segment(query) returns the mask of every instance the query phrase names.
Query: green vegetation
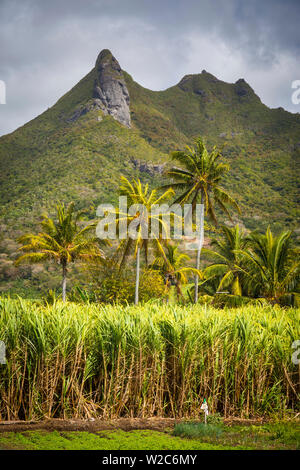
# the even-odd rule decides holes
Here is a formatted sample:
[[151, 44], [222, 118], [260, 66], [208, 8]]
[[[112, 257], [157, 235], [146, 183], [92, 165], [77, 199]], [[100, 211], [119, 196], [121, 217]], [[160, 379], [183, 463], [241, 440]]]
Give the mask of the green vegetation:
[[268, 227], [266, 234], [261, 234], [252, 232], [249, 237], [250, 250], [240, 250], [241, 255], [245, 262], [245, 269], [249, 278], [249, 290], [257, 296], [262, 296], [273, 302], [278, 303], [285, 297], [294, 292], [295, 289], [299, 288], [299, 271], [300, 267], [299, 250], [292, 247], [291, 240], [291, 232], [287, 231], [283, 232], [275, 238]]
[[[180, 196], [177, 195], [175, 203], [186, 204], [184, 203], [191, 202], [193, 212], [194, 212], [197, 202], [203, 204], [206, 212], [216, 225], [217, 221], [215, 210], [216, 205], [231, 218], [227, 205], [232, 206], [239, 210], [238, 206], [234, 200], [220, 185], [224, 176], [229, 170], [229, 165], [220, 162], [221, 153], [215, 146], [211, 152], [208, 151], [202, 139], [198, 137], [193, 148], [187, 146], [185, 151], [176, 151], [171, 154], [172, 159], [180, 163], [183, 168], [173, 167], [169, 170], [168, 174], [174, 181], [167, 186], [180, 191]], [[204, 215], [199, 224], [199, 240], [197, 252], [196, 270], [200, 270], [200, 258], [201, 248], [200, 241], [203, 236], [204, 226]], [[194, 300], [196, 304], [198, 298], [198, 285], [199, 277], [197, 273], [195, 277]]]
[[[0, 339], [6, 346], [6, 364], [0, 364], [0, 420], [59, 418], [173, 417], [177, 422], [173, 430], [163, 433], [148, 431], [84, 433], [80, 432], [0, 433], [0, 447], [38, 449], [150, 449], [299, 448], [299, 433], [293, 423], [299, 413], [299, 367], [292, 361], [293, 343], [300, 338], [299, 306], [300, 260], [296, 242], [298, 232], [285, 229], [295, 227], [299, 211], [296, 207], [300, 117], [281, 110], [268, 110], [243, 79], [227, 85], [206, 72], [184, 77], [178, 85], [162, 92], [152, 92], [141, 87], [124, 72], [130, 96], [132, 128], [123, 127], [93, 103], [93, 89], [96, 73], [94, 69], [50, 109], [12, 134], [0, 138], [0, 229], [0, 290], [12, 291], [16, 298], [0, 295]], [[192, 259], [184, 252], [186, 240], [183, 236], [181, 245], [170, 241], [179, 215], [166, 211], [172, 227], [167, 226], [164, 215], [151, 210], [172, 197], [177, 205], [191, 203], [191, 219], [198, 230], [197, 253]], [[287, 420], [249, 428], [225, 426], [222, 417], [258, 417]], [[100, 242], [92, 233], [96, 226], [95, 214], [108, 216], [102, 223], [109, 233], [111, 221], [117, 222], [115, 233]], [[206, 234], [203, 267], [200, 271], [200, 254], [205, 219], [195, 220], [196, 203], [202, 203], [212, 224], [205, 223]], [[126, 197], [130, 211], [110, 208], [102, 214], [95, 208], [101, 203], [116, 203], [117, 195]], [[209, 406], [208, 424], [198, 422], [201, 402], [206, 398]], [[51, 213], [56, 204], [56, 217], [42, 215], [41, 232], [35, 229], [43, 209]], [[110, 243], [125, 228], [130, 229], [126, 237]], [[60, 281], [62, 269], [62, 302], [56, 289]], [[67, 273], [72, 288], [66, 292]], [[232, 217], [228, 207], [238, 210]], [[29, 298], [16, 297], [17, 292]], [[172, 166], [171, 159], [181, 166]], [[171, 298], [172, 285], [176, 294]]]
[[[192, 274], [201, 279], [200, 287], [194, 296], [194, 302], [198, 302], [198, 292], [211, 295], [214, 306], [237, 306], [245, 305], [253, 299], [264, 298], [269, 302], [285, 305], [298, 305], [300, 272], [299, 250], [292, 245], [290, 232], [284, 232], [275, 238], [269, 228], [265, 235], [253, 232], [246, 237], [240, 230], [238, 225], [232, 228], [223, 225], [218, 231], [218, 236], [211, 239], [211, 244], [216, 250], [204, 249], [205, 254], [217, 260], [206, 267], [202, 272], [187, 265], [191, 258], [179, 250], [179, 244], [174, 246], [169, 239], [171, 229], [166, 224], [162, 213], [151, 212], [152, 206], [156, 207], [170, 196], [171, 187], [158, 198], [154, 189], [148, 195], [148, 186], [143, 187], [140, 180], [131, 182], [122, 177], [121, 195], [126, 195], [127, 202], [135, 208], [134, 213], [112, 208], [102, 223], [105, 237], [109, 237], [109, 224], [114, 223], [113, 233], [120, 230], [120, 225], [125, 223], [126, 239], [123, 233], [117, 249], [113, 249], [107, 239], [99, 239], [89, 235], [95, 224], [89, 224], [82, 228], [77, 225], [81, 214], [73, 215], [73, 203], [65, 210], [64, 206], [58, 206], [57, 222], [45, 215], [41, 224], [44, 231], [37, 234], [25, 234], [18, 239], [24, 244], [20, 249], [26, 253], [16, 259], [15, 265], [25, 262], [40, 263], [52, 259], [62, 266], [63, 275], [62, 290], [62, 300], [66, 301], [66, 283], [67, 267], [71, 262], [80, 261], [83, 266], [83, 272], [90, 281], [89, 290], [83, 289], [77, 285], [69, 297], [69, 300], [131, 303], [132, 299], [133, 278], [128, 258], [132, 251], [136, 262], [134, 303], [138, 305], [140, 278], [140, 252], [142, 248], [145, 256], [145, 264], [142, 272], [143, 286], [143, 301], [165, 297], [168, 303], [170, 298], [171, 286], [175, 285], [177, 299], [182, 301], [191, 300], [191, 290], [186, 290], [187, 298], [182, 294], [181, 284], [188, 284], [188, 276]], [[155, 260], [149, 265], [149, 249], [151, 245], [154, 250]], [[100, 242], [111, 247], [105, 254], [99, 247]], [[57, 296], [51, 288], [44, 298]], [[151, 239], [155, 222], [159, 233]], [[197, 267], [200, 262], [200, 243], [197, 252]], [[231, 290], [223, 292], [224, 287]], [[209, 303], [208, 299], [204, 298], [204, 302]], [[222, 305], [222, 299], [227, 301]]]
[[[133, 247], [136, 261], [135, 304], [138, 304], [139, 298], [140, 253], [142, 249], [144, 250], [146, 267], [148, 265], [149, 247], [151, 242], [164, 258], [165, 256], [160, 238], [160, 234], [167, 235], [165, 225], [160, 214], [155, 215], [151, 210], [153, 206], [163, 204], [174, 192], [170, 188], [158, 197], [156, 189], [150, 192], [147, 184], [144, 188], [140, 180], [131, 182], [124, 177], [121, 177], [120, 195], [127, 198], [128, 207], [132, 206], [136, 208], [136, 213], [132, 214], [129, 211], [125, 213], [119, 211], [115, 211], [119, 228], [122, 222], [125, 222], [126, 229], [135, 222], [137, 222], [133, 234], [129, 233], [124, 241], [119, 244], [124, 247], [123, 254], [120, 264], [121, 268]], [[159, 233], [155, 234], [152, 224], [157, 222]], [[151, 229], [154, 235], [151, 239], [150, 235]]]
[[[228, 204], [239, 209], [232, 197], [220, 187], [220, 182], [225, 173], [229, 170], [229, 166], [219, 161], [221, 154], [215, 147], [209, 154], [201, 138], [197, 138], [193, 149], [187, 147], [185, 152], [173, 152], [172, 157], [184, 165], [185, 169], [174, 167], [167, 172], [175, 181], [161, 187], [166, 190], [158, 196], [156, 188], [149, 192], [149, 184], [143, 185], [139, 179], [131, 181], [122, 175], [119, 195], [126, 199], [125, 207], [102, 209], [98, 216], [107, 215], [102, 222], [102, 233], [96, 232], [103, 245], [109, 239], [117, 238], [121, 240], [116, 250], [105, 253], [99, 249], [99, 239], [87, 235], [97, 226], [94, 222], [82, 228], [77, 225], [81, 214], [74, 215], [74, 202], [65, 209], [64, 205], [57, 206], [57, 221], [44, 215], [41, 225], [44, 231], [37, 235], [29, 234], [22, 235], [18, 241], [24, 244], [20, 249], [26, 252], [16, 260], [15, 265], [25, 262], [39, 263], [55, 259], [63, 269], [62, 300], [66, 301], [66, 277], [68, 264], [77, 260], [85, 262], [85, 271], [93, 284], [93, 291], [84, 293], [79, 286], [76, 287], [81, 299], [109, 302], [130, 302], [131, 279], [130, 268], [126, 267], [126, 275], [122, 272], [132, 251], [136, 260], [134, 301], [137, 306], [139, 299], [140, 269], [140, 254], [143, 249], [145, 261], [144, 281], [146, 276], [157, 281], [157, 288], [153, 288], [153, 295], [143, 300], [162, 297], [159, 287], [163, 278], [168, 303], [171, 285], [176, 286], [177, 300], [185, 301], [180, 285], [188, 283], [188, 275], [195, 274], [194, 303], [198, 301], [199, 287], [198, 282], [201, 277], [200, 292], [212, 295], [231, 294], [229, 306], [242, 306], [253, 298], [264, 298], [273, 303], [288, 305], [298, 305], [300, 271], [299, 250], [293, 247], [290, 230], [275, 237], [268, 226], [265, 236], [255, 231], [246, 236], [237, 224], [233, 229], [224, 225], [219, 229], [210, 227], [210, 231], [219, 233], [217, 237], [212, 238], [211, 244], [216, 250], [204, 249], [205, 253], [217, 260], [200, 272], [200, 255], [204, 229], [204, 214], [196, 221], [195, 210], [199, 198], [213, 222], [218, 225], [214, 206], [218, 205], [229, 217]], [[170, 243], [171, 233], [178, 223], [188, 223], [174, 208], [191, 201], [190, 218], [198, 227], [196, 269], [182, 265], [191, 259]], [[157, 255], [151, 266], [156, 273], [149, 271], [149, 250], [152, 246]], [[172, 216], [163, 203], [175, 194]], [[220, 299], [215, 297], [212, 302], [217, 306]], [[187, 294], [191, 300], [191, 290], [187, 290]], [[230, 292], [221, 292], [228, 287]], [[166, 224], [166, 216], [171, 226]], [[174, 188], [180, 192], [179, 197]]]
[[[124, 304], [126, 305], [134, 303], [136, 282], [133, 270], [125, 267], [121, 270], [113, 258], [108, 258], [100, 263], [93, 263], [89, 264], [86, 270], [86, 274], [91, 280], [89, 292], [87, 290], [88, 296], [92, 292], [98, 302], [108, 304]], [[139, 284], [139, 298], [140, 302], [144, 302], [165, 297], [165, 288], [163, 278], [159, 272], [151, 269], [143, 269], [140, 275]], [[76, 300], [71, 298], [69, 295], [70, 300]]]
[[158, 255], [152, 265], [153, 269], [159, 271], [163, 277], [166, 287], [167, 301], [169, 301], [171, 292], [171, 287], [174, 286], [176, 290], [177, 301], [185, 299], [182, 292], [182, 284], [187, 284], [188, 280], [188, 274], [193, 274], [200, 275], [199, 271], [193, 268], [186, 266], [186, 263], [190, 261], [190, 257], [187, 255], [179, 252], [178, 245], [172, 245], [167, 241], [163, 244], [164, 256]]
[[299, 422], [276, 422], [260, 425], [233, 425], [229, 426], [208, 424], [207, 426], [198, 422], [184, 422], [176, 424], [173, 430], [169, 429], [164, 432], [149, 430], [122, 431], [122, 430], [90, 432], [69, 431], [53, 432], [43, 431], [11, 432], [0, 433], [0, 449], [55, 450], [166, 450], [212, 450], [233, 449], [240, 450], [245, 449], [280, 450], [299, 450], [300, 442]]
[[39, 419], [43, 417], [81, 417], [100, 416], [104, 418], [127, 416], [197, 417], [203, 398], [207, 398], [210, 412], [219, 412], [226, 416], [281, 416], [298, 411], [299, 401], [297, 386], [299, 379], [299, 367], [291, 362], [292, 343], [300, 337], [299, 309], [285, 309], [268, 305], [263, 307], [247, 306], [240, 309], [215, 309], [206, 305], [174, 306], [151, 302], [141, 306], [100, 306], [95, 304], [63, 303], [58, 301], [51, 305], [28, 301], [2, 298], [0, 302], [0, 323], [1, 339], [6, 344], [7, 364], [1, 365], [0, 388], [0, 419]]
[[299, 249], [292, 245], [291, 232], [287, 231], [283, 232], [276, 237], [272, 233], [269, 227], [264, 235], [253, 231], [245, 237], [238, 226], [231, 228], [222, 225], [220, 236], [212, 239], [211, 245], [216, 249], [204, 249], [205, 253], [216, 260], [204, 269], [204, 280], [200, 287], [213, 293], [227, 289], [232, 295], [267, 299], [269, 302], [285, 305], [295, 302], [299, 291], [300, 269]]
[[233, 446], [229, 447], [216, 444], [207, 444], [197, 440], [183, 439], [166, 434], [161, 432], [148, 430], [127, 432], [119, 430], [94, 433], [82, 432], [40, 432], [12, 433], [0, 434], [0, 445], [7, 449], [49, 450], [202, 450], [233, 449]]
[[218, 439], [222, 434], [222, 430], [221, 426], [210, 424], [206, 424], [202, 422], [198, 423], [192, 422], [184, 422], [182, 423], [176, 424], [172, 435], [190, 438], [195, 438], [210, 437], [214, 439]]
[[[35, 233], [38, 218], [45, 209], [50, 215], [59, 200], [68, 204], [74, 200], [77, 209], [87, 208], [87, 220], [94, 218], [97, 205], [102, 202], [116, 203], [119, 176], [123, 174], [128, 179], [136, 178], [157, 188], [164, 183], [161, 173], [164, 167], [167, 171], [171, 165], [168, 154], [175, 149], [182, 149], [199, 134], [203, 136], [209, 150], [216, 144], [220, 149], [226, 142], [222, 152], [225, 163], [230, 164], [231, 172], [223, 178], [224, 188], [241, 207], [242, 214], [234, 216], [234, 222], [251, 230], [258, 228], [263, 232], [269, 224], [276, 235], [283, 229], [296, 228], [299, 212], [297, 208], [299, 157], [299, 137], [300, 117], [279, 109], [268, 109], [243, 79], [233, 84], [224, 83], [203, 70], [202, 74], [185, 76], [176, 86], [160, 92], [153, 92], [138, 85], [128, 74], [124, 73], [130, 96], [132, 128], [123, 127], [110, 116], [106, 116], [99, 110], [92, 110], [73, 121], [72, 117], [76, 111], [86, 106], [92, 99], [96, 71], [94, 69], [52, 107], [30, 122], [10, 134], [0, 138], [0, 195], [2, 204], [0, 211], [0, 288], [33, 297], [45, 289], [55, 289], [60, 276], [46, 263], [37, 274], [39, 266], [16, 268], [14, 264], [18, 248], [16, 238], [27, 230]], [[80, 277], [76, 267], [69, 272], [69, 277], [78, 281]], [[216, 214], [222, 223], [225, 219], [218, 209]]]
[[231, 294], [240, 296], [242, 295], [243, 279], [244, 272], [236, 250], [240, 250], [244, 248], [246, 243], [245, 237], [238, 225], [232, 228], [226, 226], [222, 226], [221, 231], [222, 236], [218, 238], [213, 238], [211, 244], [214, 250], [202, 250], [207, 254], [216, 259], [216, 261], [207, 267], [204, 271], [204, 275], [206, 279], [203, 283], [209, 283], [213, 279], [218, 278], [218, 284], [216, 288], [216, 292], [229, 288]]
[[74, 215], [74, 204], [72, 203], [66, 208], [62, 205], [57, 206], [57, 222], [45, 215], [41, 223], [43, 232], [36, 234], [26, 234], [19, 238], [19, 242], [23, 244], [21, 250], [26, 253], [22, 255], [16, 260], [16, 266], [22, 262], [33, 263], [41, 263], [49, 260], [54, 260], [60, 264], [62, 268], [62, 300], [66, 301], [66, 288], [68, 264], [80, 260], [86, 261], [96, 258], [103, 258], [103, 253], [98, 247], [99, 240], [94, 237], [88, 236], [92, 229], [96, 229], [93, 223], [81, 229], [78, 224], [81, 214]]
[[297, 208], [297, 171], [299, 171], [299, 133], [300, 117], [289, 113], [281, 109], [270, 109], [265, 106], [247, 83], [242, 79], [233, 84], [224, 83], [204, 70], [201, 74], [185, 76], [179, 84], [162, 92], [152, 92], [141, 87], [128, 76], [127, 84], [131, 98], [131, 108], [133, 121], [151, 145], [165, 152], [181, 149], [199, 135], [205, 137], [208, 147], [212, 148], [215, 144], [219, 147], [226, 143], [222, 153], [231, 167], [231, 171], [224, 181], [224, 187], [238, 203], [242, 211], [241, 219], [248, 229], [260, 228], [265, 230], [270, 223], [277, 230], [281, 228], [296, 228]]
[[[201, 442], [214, 443], [224, 446], [224, 445], [239, 446], [243, 448], [262, 449], [295, 449], [299, 450], [300, 446], [300, 439], [299, 422], [285, 421], [272, 422], [264, 425], [234, 425], [228, 426], [221, 423], [215, 424], [209, 424], [205, 425], [203, 422], [183, 422], [176, 424], [173, 431], [173, 435], [193, 439], [199, 439]], [[210, 416], [213, 422], [214, 416]]]

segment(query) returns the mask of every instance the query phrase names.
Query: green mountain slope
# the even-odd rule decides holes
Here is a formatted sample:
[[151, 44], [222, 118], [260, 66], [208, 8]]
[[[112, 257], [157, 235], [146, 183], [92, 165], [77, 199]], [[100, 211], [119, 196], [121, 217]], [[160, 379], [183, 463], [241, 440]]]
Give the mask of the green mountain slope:
[[[207, 140], [208, 145], [225, 145], [223, 154], [232, 167], [225, 184], [241, 205], [243, 213], [239, 220], [251, 229], [257, 227], [264, 229], [269, 222], [275, 230], [284, 227], [295, 228], [299, 214], [297, 207], [300, 146], [300, 114], [294, 115], [282, 109], [270, 109], [263, 104], [248, 84], [242, 79], [233, 84], [223, 82], [206, 72], [196, 75], [187, 75], [176, 85], [164, 91], [154, 92], [139, 86], [119, 65], [109, 51], [105, 50], [98, 57], [95, 68], [51, 108], [13, 133], [0, 138], [0, 195], [1, 199], [0, 220], [1, 229], [0, 249], [4, 254], [1, 259], [7, 265], [11, 252], [14, 257], [17, 247], [14, 241], [19, 232], [31, 228], [43, 209], [51, 210], [58, 200], [68, 202], [75, 199], [78, 208], [89, 207], [89, 217], [94, 217], [96, 204], [116, 201], [120, 173], [130, 177], [138, 176], [154, 185], [161, 184], [163, 168], [170, 164], [168, 154], [172, 150], [181, 148], [199, 134]], [[121, 124], [118, 117], [120, 110], [125, 113], [130, 110], [131, 127]], [[129, 104], [126, 108], [129, 93]]]
[[146, 90], [127, 78], [130, 95], [133, 99], [131, 108], [134, 123], [141, 131], [144, 138], [153, 146], [167, 152], [173, 148], [180, 148], [199, 134], [205, 137], [209, 144], [225, 145], [223, 154], [231, 165], [231, 171], [225, 184], [231, 191], [243, 208], [243, 220], [250, 229], [262, 224], [277, 223], [281, 226], [295, 227], [299, 212], [296, 208], [299, 194], [300, 116], [289, 113], [281, 108], [272, 110], [262, 104], [249, 85], [242, 79], [233, 84], [223, 83], [204, 71], [198, 75], [190, 75], [183, 78], [179, 84], [163, 92], [153, 92]]

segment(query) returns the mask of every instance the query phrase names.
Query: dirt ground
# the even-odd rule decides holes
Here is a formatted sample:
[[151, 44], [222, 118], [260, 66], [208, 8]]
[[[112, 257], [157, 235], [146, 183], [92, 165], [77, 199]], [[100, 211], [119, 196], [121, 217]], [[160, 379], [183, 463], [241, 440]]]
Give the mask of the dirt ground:
[[[177, 420], [170, 418], [122, 418], [118, 419], [107, 420], [101, 419], [71, 419], [67, 420], [61, 419], [49, 419], [41, 421], [0, 421], [0, 432], [21, 432], [30, 430], [63, 431], [82, 431], [95, 432], [105, 430], [109, 430], [120, 429], [125, 431], [149, 429], [151, 430], [164, 431], [165, 429], [174, 427], [175, 423], [181, 421], [185, 421], [185, 419]], [[258, 419], [247, 419], [229, 418], [224, 420], [224, 424], [228, 425], [239, 424], [245, 425], [262, 424], [263, 421]]]

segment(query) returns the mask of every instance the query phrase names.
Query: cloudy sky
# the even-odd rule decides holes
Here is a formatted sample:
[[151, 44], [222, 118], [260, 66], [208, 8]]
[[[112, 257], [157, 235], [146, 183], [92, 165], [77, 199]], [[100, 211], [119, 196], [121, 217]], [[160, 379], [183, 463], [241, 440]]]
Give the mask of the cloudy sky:
[[0, 79], [6, 83], [6, 104], [0, 104], [0, 135], [10, 132], [50, 107], [92, 68], [99, 52], [104, 48], [110, 49], [125, 70], [138, 82], [149, 89], [160, 90], [176, 84], [185, 74], [199, 73], [204, 69], [225, 81], [234, 82], [239, 78], [244, 78], [267, 105], [275, 108], [281, 106], [292, 112], [300, 112], [300, 105], [291, 104], [292, 82], [300, 79], [300, 0], [295, 0], [0, 0]]

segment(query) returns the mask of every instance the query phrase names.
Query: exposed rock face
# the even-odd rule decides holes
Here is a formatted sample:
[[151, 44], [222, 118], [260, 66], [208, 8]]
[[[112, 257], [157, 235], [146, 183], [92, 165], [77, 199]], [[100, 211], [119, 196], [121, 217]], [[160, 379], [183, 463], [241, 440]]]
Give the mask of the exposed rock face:
[[159, 174], [163, 174], [165, 166], [165, 163], [161, 164], [153, 164], [145, 162], [143, 162], [137, 159], [133, 158], [131, 158], [131, 162], [132, 162], [134, 168], [139, 170], [141, 172], [147, 173], [151, 175], [153, 175], [157, 173]]
[[108, 113], [107, 112], [104, 108], [102, 102], [98, 99], [93, 99], [88, 101], [86, 105], [75, 110], [75, 111], [72, 116], [69, 120], [69, 122], [73, 122], [80, 118], [82, 116], [93, 110], [101, 110], [106, 114]]
[[94, 87], [93, 97], [95, 98], [96, 105], [100, 107], [105, 113], [109, 114], [122, 124], [128, 127], [131, 127], [130, 111], [129, 104], [130, 102], [129, 95], [121, 67], [118, 62], [113, 56], [109, 50], [106, 49], [101, 51], [97, 59], [95, 67], [96, 71], [96, 77]]
[[244, 79], [240, 79], [235, 82], [234, 87], [235, 92], [239, 97], [240, 98], [247, 98], [253, 100], [260, 101], [259, 97], [255, 94], [253, 90], [249, 85]]

